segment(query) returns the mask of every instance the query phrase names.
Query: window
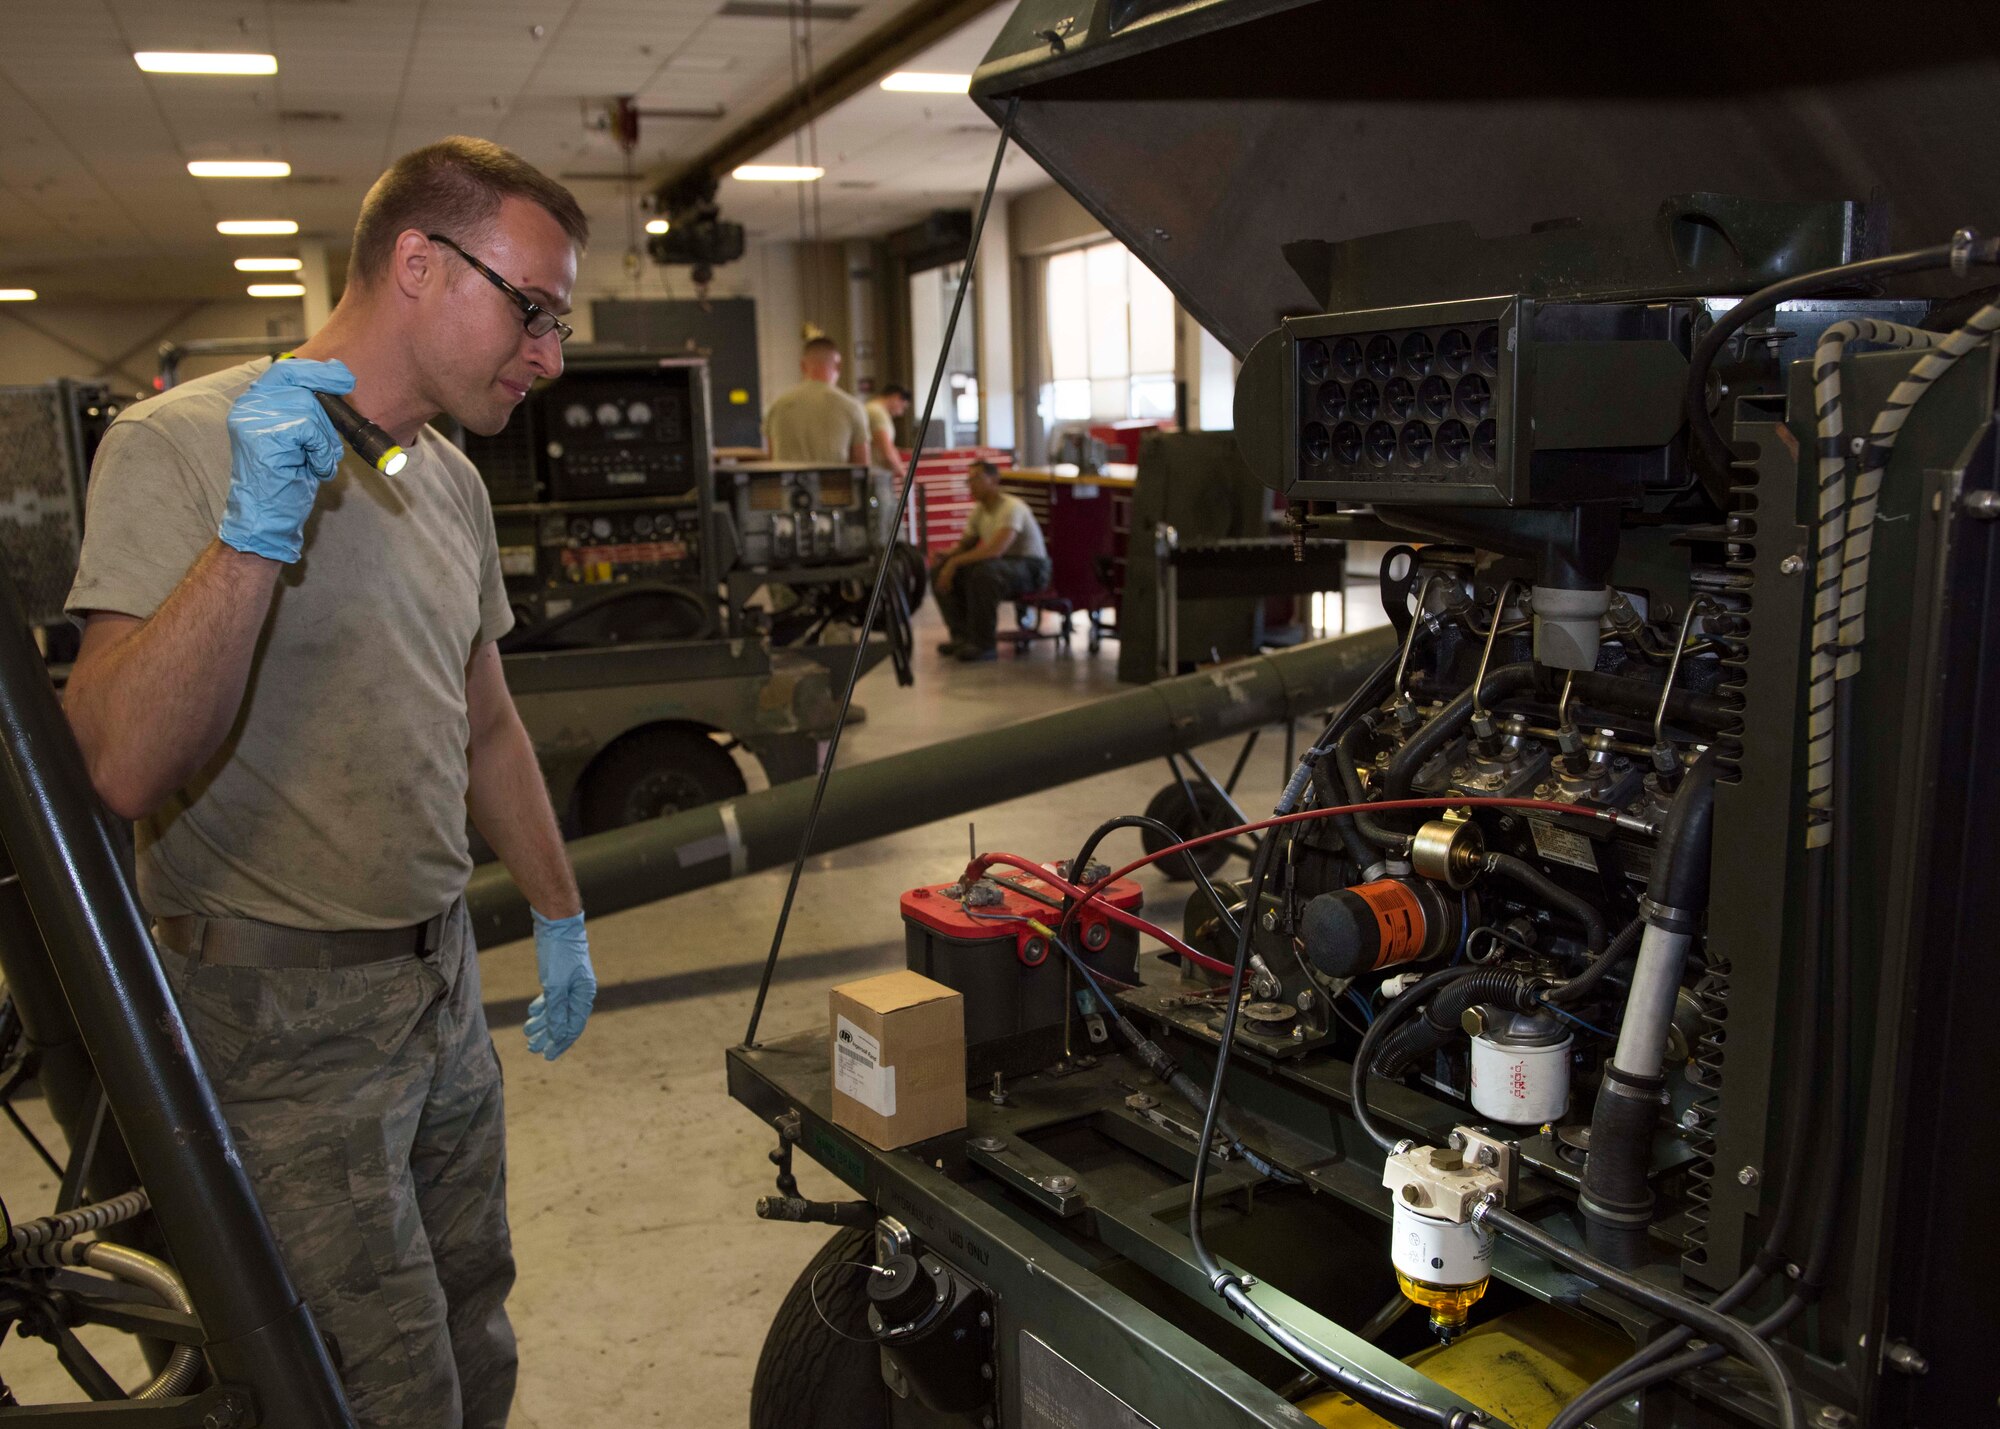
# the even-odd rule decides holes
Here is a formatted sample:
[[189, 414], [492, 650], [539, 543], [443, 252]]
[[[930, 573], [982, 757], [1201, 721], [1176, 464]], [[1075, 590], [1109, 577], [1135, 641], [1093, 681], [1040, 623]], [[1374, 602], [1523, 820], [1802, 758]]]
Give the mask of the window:
[[1060, 422], [1172, 417], [1175, 413], [1174, 302], [1165, 285], [1115, 241], [1054, 255], [1047, 260], [1044, 288], [1049, 380], [1040, 388], [1039, 411], [1044, 429]]

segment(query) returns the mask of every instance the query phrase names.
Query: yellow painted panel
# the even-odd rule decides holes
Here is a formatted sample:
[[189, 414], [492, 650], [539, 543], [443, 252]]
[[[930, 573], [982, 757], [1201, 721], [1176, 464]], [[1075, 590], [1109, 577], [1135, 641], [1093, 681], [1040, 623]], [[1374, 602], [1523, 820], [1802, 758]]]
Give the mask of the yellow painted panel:
[[[1450, 1346], [1435, 1346], [1409, 1357], [1408, 1363], [1453, 1392], [1518, 1429], [1538, 1429], [1580, 1392], [1631, 1353], [1628, 1340], [1551, 1306], [1535, 1305], [1516, 1310], [1476, 1327]], [[1388, 1422], [1343, 1394], [1328, 1393], [1303, 1401], [1298, 1407], [1319, 1424], [1334, 1429], [1373, 1429]]]

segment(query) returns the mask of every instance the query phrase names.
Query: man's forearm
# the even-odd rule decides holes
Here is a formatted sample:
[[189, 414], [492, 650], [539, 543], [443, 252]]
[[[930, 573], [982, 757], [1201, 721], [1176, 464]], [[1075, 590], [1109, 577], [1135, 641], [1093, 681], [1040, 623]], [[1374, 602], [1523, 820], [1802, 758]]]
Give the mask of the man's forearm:
[[507, 869], [533, 909], [548, 918], [565, 918], [582, 909], [561, 834], [530, 740], [517, 714], [510, 707], [469, 750], [468, 810], [477, 829]]
[[181, 582], [152, 616], [101, 652], [93, 652], [89, 639], [64, 693], [65, 708], [100, 796], [120, 817], [141, 818], [192, 777], [220, 748], [240, 710], [260, 631], [268, 616], [281, 564], [214, 541], [202, 552]]

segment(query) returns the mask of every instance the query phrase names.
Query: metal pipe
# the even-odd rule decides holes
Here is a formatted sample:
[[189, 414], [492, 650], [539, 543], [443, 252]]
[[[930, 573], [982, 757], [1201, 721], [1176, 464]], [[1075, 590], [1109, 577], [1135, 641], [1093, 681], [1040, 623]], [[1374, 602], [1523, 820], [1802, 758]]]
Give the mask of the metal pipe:
[[[813, 852], [821, 853], [1173, 753], [1336, 704], [1395, 655], [1395, 632], [1383, 627], [1130, 689], [1060, 712], [836, 770], [829, 778]], [[568, 845], [584, 905], [598, 916], [788, 863], [794, 858], [815, 783], [807, 778], [736, 799], [588, 837]], [[527, 936], [530, 926], [527, 904], [501, 865], [487, 864], [475, 870], [466, 894], [473, 925], [482, 945]]]
[[1481, 730], [1482, 723], [1490, 723], [1490, 717], [1484, 706], [1481, 692], [1497, 636], [1504, 621], [1506, 604], [1517, 582], [1510, 580], [1504, 583], [1496, 599], [1492, 624], [1489, 628], [1476, 675], [1471, 687], [1473, 698], [1471, 720], [1476, 733], [1482, 738], [1490, 737], [1490, 730]]
[[219, 1378], [254, 1389], [266, 1422], [318, 1429], [352, 1425], [328, 1352], [290, 1280], [154, 953], [147, 923], [21, 610], [11, 579], [0, 573], [0, 834], [85, 1045], [101, 1077], [122, 1133], [209, 1338], [208, 1351]]
[[1672, 932], [1650, 923], [1645, 928], [1634, 967], [1613, 1062], [1619, 1070], [1638, 1077], [1657, 1078], [1661, 1073], [1676, 998], [1680, 988], [1687, 950], [1693, 939], [1689, 933]]
[[1419, 591], [1409, 631], [1402, 646], [1394, 678], [1393, 697], [1400, 702], [1405, 696], [1404, 686], [1408, 665], [1420, 628], [1430, 619], [1427, 608], [1429, 596], [1438, 577], [1433, 573], [1427, 575]]
[[1669, 748], [1664, 736], [1664, 726], [1669, 703], [1692, 624], [1698, 613], [1713, 604], [1707, 596], [1697, 596], [1691, 599], [1680, 626], [1671, 661], [1654, 716], [1652, 729], [1656, 748]]
[[[194, 1317], [194, 1307], [180, 1278], [171, 1267], [156, 1258], [131, 1248], [100, 1241], [81, 1247], [83, 1264], [151, 1292], [169, 1309]], [[160, 1371], [147, 1384], [130, 1395], [135, 1400], [171, 1398], [186, 1393], [202, 1368], [201, 1350], [193, 1345], [177, 1345]]]

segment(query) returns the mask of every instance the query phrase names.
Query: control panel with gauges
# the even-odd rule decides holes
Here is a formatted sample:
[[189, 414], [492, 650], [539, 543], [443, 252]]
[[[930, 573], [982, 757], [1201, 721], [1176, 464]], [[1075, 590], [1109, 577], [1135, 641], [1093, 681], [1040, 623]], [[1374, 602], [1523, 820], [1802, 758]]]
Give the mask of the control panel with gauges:
[[558, 403], [545, 400], [542, 410], [548, 491], [553, 500], [575, 501], [637, 496], [694, 498], [702, 467], [691, 449], [691, 393], [682, 385], [585, 373]]
[[490, 436], [466, 433], [463, 446], [484, 476], [495, 506], [652, 498], [699, 502], [712, 466], [707, 367], [703, 359], [568, 349], [563, 375], [535, 386], [505, 430]]
[[[521, 629], [565, 617], [586, 597], [599, 606], [625, 592], [678, 594], [675, 638], [697, 638], [720, 630], [707, 372], [704, 360], [587, 351], [567, 353], [564, 375], [533, 390], [507, 430], [493, 436], [465, 435], [465, 450], [482, 472], [492, 499], [509, 595]], [[634, 599], [632, 610], [650, 609], [649, 601]]]
[[727, 494], [740, 546], [741, 564], [758, 570], [858, 561], [871, 554], [874, 504], [870, 471], [866, 466], [802, 466], [778, 463], [752, 463], [724, 469], [718, 478]]

